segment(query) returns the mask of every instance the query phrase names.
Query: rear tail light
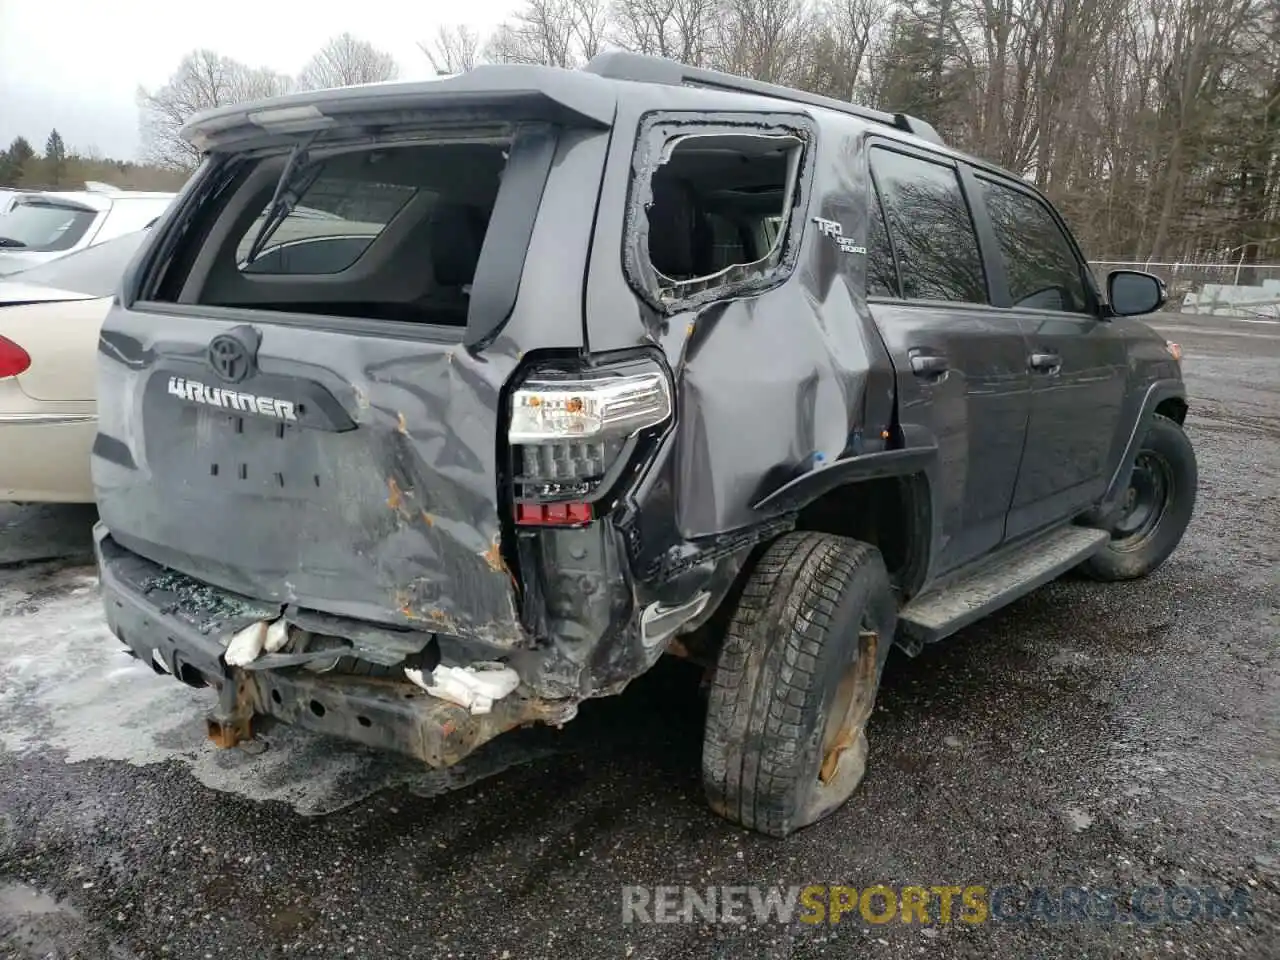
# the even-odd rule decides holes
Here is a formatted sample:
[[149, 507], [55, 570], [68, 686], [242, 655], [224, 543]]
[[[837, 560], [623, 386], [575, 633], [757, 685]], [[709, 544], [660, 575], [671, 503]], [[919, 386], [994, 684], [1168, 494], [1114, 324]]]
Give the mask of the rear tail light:
[[634, 361], [586, 373], [538, 368], [514, 391], [508, 437], [513, 456], [516, 523], [523, 525], [578, 525], [590, 522], [595, 514], [593, 503], [634, 453], [636, 436], [664, 424], [672, 414], [672, 394], [668, 376], [651, 361]]
[[21, 346], [0, 335], [0, 378], [16, 376], [29, 368], [31, 363], [29, 354]]

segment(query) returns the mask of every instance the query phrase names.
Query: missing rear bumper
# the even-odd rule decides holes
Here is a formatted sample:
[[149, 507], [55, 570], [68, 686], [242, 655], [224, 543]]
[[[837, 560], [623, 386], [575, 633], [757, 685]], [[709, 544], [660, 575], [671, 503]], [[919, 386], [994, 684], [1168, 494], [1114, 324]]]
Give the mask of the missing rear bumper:
[[[416, 758], [436, 767], [451, 766], [500, 733], [531, 723], [564, 724], [576, 714], [575, 702], [523, 696], [520, 690], [493, 703], [490, 712], [476, 715], [463, 707], [432, 696], [403, 677], [403, 671], [383, 671], [389, 676], [360, 676], [331, 669], [320, 674], [300, 664], [279, 669], [248, 669], [226, 665], [221, 639], [242, 618], [280, 617], [280, 610], [208, 588], [202, 593], [199, 615], [193, 616], [190, 605], [171, 601], [171, 594], [144, 589], [153, 564], [114, 545], [100, 528], [96, 544], [106, 614], [111, 631], [141, 660], [193, 686], [211, 686], [218, 691], [218, 704], [207, 719], [210, 739], [220, 747], [231, 747], [252, 737], [256, 725], [265, 718]], [[207, 616], [227, 616], [211, 626]]]
[[231, 668], [221, 691], [219, 705], [209, 719], [209, 736], [218, 746], [229, 747], [250, 736], [254, 723], [267, 717], [293, 726], [417, 758], [434, 767], [447, 767], [459, 762], [481, 745], [508, 730], [534, 723], [566, 723], [574, 714], [574, 705], [513, 696], [495, 704], [489, 713], [475, 716], [463, 707], [435, 698], [409, 683], [386, 679], [327, 675], [313, 676], [301, 671], [247, 671]]

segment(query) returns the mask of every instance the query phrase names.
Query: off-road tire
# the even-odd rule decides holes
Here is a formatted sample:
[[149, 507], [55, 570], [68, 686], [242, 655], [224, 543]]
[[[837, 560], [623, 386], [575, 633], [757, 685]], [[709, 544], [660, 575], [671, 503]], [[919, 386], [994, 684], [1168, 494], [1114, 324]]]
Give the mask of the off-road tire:
[[1167, 489], [1161, 511], [1152, 528], [1139, 536], [1121, 536], [1113, 529], [1111, 543], [1080, 565], [1081, 572], [1094, 579], [1107, 582], [1135, 579], [1148, 575], [1164, 562], [1181, 541], [1193, 513], [1198, 482], [1197, 463], [1194, 450], [1184, 431], [1174, 420], [1156, 414], [1136, 457], [1151, 457], [1164, 477], [1162, 482]]
[[863, 777], [866, 759], [865, 718], [845, 743], [827, 783], [822, 781], [826, 724], [843, 678], [859, 673], [866, 696], [859, 701], [868, 718], [897, 622], [897, 606], [881, 556], [875, 547], [846, 538], [812, 531], [786, 534], [769, 546], [750, 573], [728, 625], [711, 683], [703, 747], [703, 782], [711, 809], [729, 820], [766, 834], [783, 837], [828, 815], [844, 803]]

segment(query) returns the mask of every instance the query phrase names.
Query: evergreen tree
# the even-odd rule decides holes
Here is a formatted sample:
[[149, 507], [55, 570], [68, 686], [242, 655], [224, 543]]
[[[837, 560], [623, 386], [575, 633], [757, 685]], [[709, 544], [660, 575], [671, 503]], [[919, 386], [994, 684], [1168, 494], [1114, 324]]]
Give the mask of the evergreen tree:
[[953, 0], [914, 0], [895, 10], [890, 26], [890, 37], [876, 99], [883, 109], [918, 116], [942, 130], [946, 127], [961, 92], [961, 82], [956, 70], [957, 48], [951, 32], [954, 18]]
[[53, 186], [59, 186], [65, 174], [66, 160], [66, 149], [63, 139], [55, 128], [51, 132], [46, 143], [44, 160], [45, 159], [47, 174], [51, 181]]
[[13, 140], [8, 149], [0, 153], [0, 186], [17, 186], [29, 161], [34, 157], [34, 151], [29, 142], [20, 136]]

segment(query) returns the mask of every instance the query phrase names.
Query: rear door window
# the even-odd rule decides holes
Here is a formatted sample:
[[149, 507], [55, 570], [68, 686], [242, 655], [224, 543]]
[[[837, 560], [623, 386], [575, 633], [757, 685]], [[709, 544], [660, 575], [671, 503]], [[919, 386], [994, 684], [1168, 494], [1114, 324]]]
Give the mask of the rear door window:
[[7, 213], [0, 215], [0, 248], [15, 249], [36, 252], [52, 252], [70, 249], [83, 237], [98, 216], [98, 210], [41, 198], [28, 198], [20, 201]]
[[984, 178], [979, 181], [1003, 262], [1013, 306], [1073, 313], [1092, 313], [1083, 279], [1082, 267], [1066, 236], [1049, 210], [1041, 201], [1026, 192]]
[[955, 169], [945, 164], [877, 147], [871, 151], [871, 167], [885, 216], [887, 231], [900, 275], [900, 295], [907, 299], [975, 303], [988, 303], [986, 282], [973, 222]]
[[900, 297], [900, 285], [892, 248], [889, 241], [883, 210], [878, 191], [873, 189], [870, 207], [870, 227], [868, 232], [867, 255], [867, 292], [868, 296], [891, 297]]

